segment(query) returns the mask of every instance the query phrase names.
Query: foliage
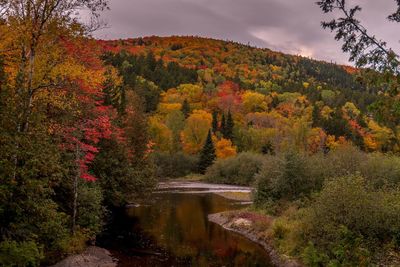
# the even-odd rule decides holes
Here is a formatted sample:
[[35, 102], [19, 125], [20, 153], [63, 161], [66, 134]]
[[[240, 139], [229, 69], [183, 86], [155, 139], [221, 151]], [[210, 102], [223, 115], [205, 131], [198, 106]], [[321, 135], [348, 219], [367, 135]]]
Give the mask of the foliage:
[[[120, 70], [104, 65], [100, 58], [101, 50], [96, 41], [89, 38], [89, 33], [99, 26], [99, 13], [107, 7], [107, 1], [99, 0], [77, 1], [0, 1], [0, 33], [0, 48], [1, 52], [0, 69], [0, 243], [0, 265], [13, 266], [35, 266], [52, 264], [67, 253], [72, 252], [71, 247], [81, 248], [101, 230], [105, 213], [105, 205], [120, 199], [119, 193], [124, 189], [133, 194], [146, 192], [153, 184], [151, 172], [142, 173], [150, 169], [145, 159], [148, 147], [145, 117], [136, 104], [133, 92], [120, 74]], [[104, 155], [117, 156], [129, 171], [126, 176], [111, 176], [114, 170], [108, 169], [113, 164], [104, 159]], [[153, 102], [158, 102], [158, 98], [154, 97], [159, 90], [156, 85], [138, 78], [138, 86], [146, 85]], [[88, 17], [93, 24], [81, 24], [77, 18], [80, 10], [89, 8]], [[112, 142], [114, 147], [107, 147], [106, 142]], [[120, 188], [109, 185], [119, 184]], [[147, 92], [142, 92], [145, 99]], [[98, 160], [102, 161], [101, 168]]]
[[[327, 182], [320, 194], [306, 211], [305, 217], [303, 218], [305, 227], [304, 232], [307, 239], [317, 248], [314, 253], [328, 255], [320, 260], [320, 264], [353, 265], [362, 265], [370, 262], [374, 260], [372, 256], [382, 252], [378, 250], [375, 244], [385, 242], [388, 240], [396, 240], [400, 229], [399, 218], [400, 199], [398, 190], [388, 189], [376, 190], [370, 187], [367, 182], [362, 176], [349, 176], [339, 177]], [[309, 252], [310, 246], [306, 248], [306, 258], [310, 258]]]
[[200, 154], [200, 160], [199, 158], [198, 168], [200, 173], [204, 174], [207, 168], [212, 165], [216, 157], [214, 143], [213, 143], [211, 130], [209, 130], [209, 131], [202, 150]]
[[196, 173], [198, 170], [198, 157], [191, 155], [187, 155], [181, 152], [174, 153], [164, 152], [154, 152], [151, 156], [154, 163], [153, 163], [156, 168], [156, 173], [157, 177], [164, 179], [165, 178], [176, 178], [183, 177], [192, 173]]
[[41, 249], [37, 247], [36, 243], [32, 241], [18, 243], [15, 241], [9, 241], [7, 240], [0, 243], [0, 265], [5, 267], [22, 266], [30, 266], [34, 267], [36, 266], [40, 266], [40, 261], [43, 257]]
[[226, 158], [235, 156], [237, 153], [236, 147], [234, 145], [233, 147], [232, 141], [227, 139], [221, 138], [221, 139], [215, 142], [216, 143], [215, 148], [216, 146], [216, 154], [217, 158]]
[[247, 152], [245, 153], [239, 153], [236, 157], [232, 157], [225, 159], [218, 159], [207, 171], [205, 175], [205, 179], [210, 182], [217, 183], [229, 184], [242, 185], [252, 185], [254, 181], [254, 176], [260, 169], [260, 168], [266, 159], [261, 155]]
[[[343, 40], [344, 43], [342, 48], [344, 52], [350, 52], [350, 61], [355, 61], [359, 67], [368, 66], [381, 71], [390, 71], [398, 75], [400, 71], [399, 66], [398, 55], [391, 49], [387, 47], [386, 42], [379, 40], [374, 36], [369, 34], [366, 29], [356, 17], [357, 13], [362, 10], [360, 6], [348, 7], [346, 1], [340, 0], [335, 1], [322, 1], [316, 2], [325, 13], [329, 13], [338, 10], [342, 13], [344, 17], [337, 20], [333, 20], [329, 22], [323, 22], [322, 26], [336, 32], [335, 40]], [[390, 20], [399, 22], [394, 18], [398, 18], [398, 9], [397, 12], [387, 18]]]
[[298, 154], [293, 152], [289, 152], [282, 156], [270, 157], [265, 161], [258, 174], [254, 177], [257, 181], [257, 189], [255, 197], [255, 201], [260, 204], [266, 202], [269, 200], [275, 201], [283, 199], [292, 200], [308, 195], [318, 186], [317, 184], [316, 177], [313, 177], [308, 171], [306, 159], [304, 155]]
[[206, 111], [200, 110], [194, 110], [193, 112], [186, 121], [186, 125], [181, 133], [181, 138], [183, 146], [184, 151], [189, 154], [195, 154], [199, 152], [202, 148], [205, 143], [209, 130], [211, 127], [212, 119], [212, 115]]
[[129, 152], [123, 144], [118, 144], [117, 140], [104, 140], [101, 144], [101, 148], [100, 152], [93, 163], [93, 169], [96, 176], [99, 177], [98, 183], [99, 181], [104, 197], [104, 202], [108, 207], [122, 206], [135, 197], [143, 195], [155, 186], [155, 182], [154, 173], [150, 164], [142, 159], [133, 162], [129, 160]]

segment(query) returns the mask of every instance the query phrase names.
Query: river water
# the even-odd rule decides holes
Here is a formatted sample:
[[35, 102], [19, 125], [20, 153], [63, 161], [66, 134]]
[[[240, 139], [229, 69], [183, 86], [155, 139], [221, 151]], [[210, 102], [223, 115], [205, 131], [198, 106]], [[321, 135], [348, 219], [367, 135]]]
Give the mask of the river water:
[[243, 188], [219, 186], [194, 183], [196, 184], [163, 184], [159, 186], [159, 191], [153, 194], [149, 202], [143, 205], [133, 205], [115, 214], [113, 222], [107, 228], [104, 235], [99, 239], [100, 245], [110, 250], [113, 256], [119, 260], [119, 266], [126, 267], [153, 266], [246, 266], [271, 266], [269, 257], [262, 247], [235, 233], [229, 232], [218, 225], [208, 221], [207, 216], [214, 213], [242, 208], [248, 204], [226, 199], [214, 193], [218, 192], [237, 191], [244, 192], [249, 189]]

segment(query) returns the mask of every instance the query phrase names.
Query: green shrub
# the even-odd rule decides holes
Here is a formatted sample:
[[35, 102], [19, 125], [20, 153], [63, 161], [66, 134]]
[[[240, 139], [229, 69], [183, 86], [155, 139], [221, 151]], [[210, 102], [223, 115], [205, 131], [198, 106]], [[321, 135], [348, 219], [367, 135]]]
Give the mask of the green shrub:
[[260, 169], [262, 165], [266, 158], [263, 155], [246, 152], [247, 153], [240, 153], [235, 157], [224, 159], [220, 159], [215, 162], [212, 166], [208, 168], [205, 175], [205, 179], [210, 182], [217, 183], [231, 184], [238, 185], [249, 185], [253, 184], [254, 180], [254, 176]]
[[77, 225], [86, 230], [88, 236], [92, 237], [97, 235], [102, 229], [103, 220], [105, 215], [106, 209], [102, 204], [103, 198], [102, 191], [99, 183], [95, 182], [88, 182], [82, 181], [79, 187], [78, 196], [78, 204]]
[[308, 158], [307, 156], [293, 152], [289, 152], [283, 156], [269, 157], [255, 177], [257, 181], [257, 189], [255, 195], [255, 202], [259, 205], [267, 202], [281, 200], [281, 199], [290, 200], [295, 200], [303, 196], [306, 196], [319, 187], [321, 183], [318, 178], [321, 174], [316, 168], [314, 172], [310, 171], [313, 167], [311, 163], [317, 158]]
[[70, 235], [60, 242], [60, 244], [61, 250], [64, 255], [69, 255], [82, 253], [86, 248], [88, 239], [92, 238], [92, 235], [85, 231], [81, 229], [77, 229], [77, 230], [74, 234]]
[[361, 151], [357, 148], [352, 146], [345, 146], [337, 148], [336, 150], [330, 152], [326, 155], [325, 166], [326, 175], [325, 176], [329, 178], [332, 177], [345, 176], [343, 175], [355, 174], [358, 172], [360, 172], [362, 163], [368, 159], [368, 154]]
[[368, 154], [368, 159], [362, 162], [360, 167], [360, 171], [363, 176], [364, 177], [377, 188], [380, 188], [386, 185], [391, 186], [400, 184], [400, 157], [392, 155], [386, 155], [378, 153]]
[[181, 152], [176, 153], [162, 152], [156, 152], [152, 154], [152, 159], [156, 168], [156, 173], [157, 177], [164, 178], [177, 178], [185, 176], [192, 173], [196, 172], [198, 168], [198, 157], [191, 155], [187, 155]]
[[400, 232], [400, 190], [375, 189], [361, 176], [349, 175], [336, 178], [327, 182], [320, 194], [306, 211], [303, 220], [305, 226], [304, 231], [305, 239], [312, 242], [321, 252], [329, 256], [331, 264], [343, 265], [347, 266], [352, 265], [361, 265], [366, 260], [371, 260], [372, 255], [382, 249], [384, 243], [396, 240]]
[[258, 205], [267, 206], [279, 200], [287, 200], [292, 201], [308, 197], [313, 193], [320, 191], [326, 179], [349, 174], [355, 174], [361, 172], [368, 161], [368, 155], [351, 146], [346, 146], [331, 152], [326, 155], [322, 154], [308, 155], [290, 151], [283, 155], [269, 156], [255, 177], [257, 182], [257, 188], [255, 196], [255, 200]]
[[32, 241], [23, 242], [7, 241], [7, 240], [0, 243], [0, 266], [9, 267], [23, 267], [27, 266], [31, 267], [40, 266], [40, 262], [43, 257], [42, 248], [38, 247], [36, 243]]

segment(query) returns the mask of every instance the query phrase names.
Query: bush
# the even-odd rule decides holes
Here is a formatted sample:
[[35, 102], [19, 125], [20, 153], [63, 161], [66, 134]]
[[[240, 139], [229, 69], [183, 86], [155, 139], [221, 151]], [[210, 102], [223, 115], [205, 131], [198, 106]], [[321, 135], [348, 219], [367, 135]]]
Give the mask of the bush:
[[78, 204], [77, 225], [86, 230], [89, 237], [95, 236], [101, 232], [103, 224], [106, 208], [102, 205], [103, 197], [101, 188], [99, 183], [95, 182], [88, 182], [84, 181], [79, 184], [78, 199]]
[[366, 161], [368, 157], [368, 154], [361, 151], [357, 148], [352, 146], [344, 146], [336, 149], [327, 154], [325, 164], [326, 177], [335, 177], [353, 174], [360, 172], [362, 163]]
[[331, 180], [326, 183], [320, 194], [306, 211], [303, 220], [305, 239], [309, 241], [319, 249], [320, 253], [328, 255], [330, 260], [329, 264], [346, 265], [360, 265], [371, 260], [370, 257], [376, 252], [381, 252], [384, 243], [394, 241], [398, 242], [398, 238], [400, 231], [400, 190], [395, 190], [373, 189], [362, 176], [348, 175]]
[[256, 204], [260, 205], [283, 199], [292, 201], [308, 195], [319, 188], [321, 184], [321, 175], [323, 178], [323, 170], [319, 168], [321, 164], [316, 162], [319, 158], [315, 156], [313, 157], [308, 157], [304, 155], [293, 152], [289, 152], [282, 156], [270, 157], [266, 160], [261, 169], [256, 175], [255, 177], [257, 181], [257, 189], [255, 195], [255, 200]]
[[198, 157], [191, 155], [187, 155], [181, 152], [176, 153], [160, 152], [156, 152], [152, 154], [152, 159], [156, 168], [156, 173], [157, 177], [164, 178], [177, 178], [182, 177], [195, 172], [198, 170]]
[[391, 186], [400, 184], [400, 157], [392, 155], [386, 155], [378, 153], [368, 154], [368, 159], [362, 162], [360, 171], [363, 177], [364, 177], [377, 188], [380, 188], [386, 185]]
[[0, 266], [10, 267], [17, 266], [32, 266], [30, 267], [40, 266], [40, 262], [43, 257], [42, 248], [39, 248], [35, 242], [31, 241], [24, 242], [8, 241], [4, 241], [0, 243]]
[[254, 180], [254, 176], [260, 169], [262, 165], [266, 158], [263, 155], [251, 153], [245, 152], [247, 153], [240, 153], [235, 157], [224, 159], [220, 159], [215, 162], [212, 166], [208, 168], [205, 175], [205, 179], [210, 182], [217, 183], [231, 184], [238, 185], [249, 185], [253, 184]]
[[287, 200], [292, 201], [308, 197], [314, 192], [320, 191], [326, 179], [333, 177], [359, 173], [368, 161], [368, 155], [351, 146], [346, 146], [330, 152], [326, 155], [322, 154], [316, 154], [311, 156], [291, 151], [283, 155], [273, 156], [268, 156], [259, 173], [255, 176], [257, 183], [257, 188], [255, 196], [256, 204], [261, 205], [267, 204], [269, 206], [279, 200]]

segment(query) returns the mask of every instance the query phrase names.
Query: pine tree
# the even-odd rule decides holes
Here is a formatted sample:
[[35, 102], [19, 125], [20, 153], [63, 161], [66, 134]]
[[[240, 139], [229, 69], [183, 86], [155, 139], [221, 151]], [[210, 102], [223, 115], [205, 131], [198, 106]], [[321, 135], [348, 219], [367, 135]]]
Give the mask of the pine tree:
[[226, 122], [225, 129], [225, 133], [224, 137], [228, 139], [232, 140], [233, 136], [234, 121], [233, 120], [231, 112], [229, 110], [228, 115]]
[[188, 118], [190, 113], [190, 107], [188, 102], [187, 99], [185, 99], [182, 105], [182, 106], [181, 110], [185, 117], [186, 118]]
[[320, 125], [320, 111], [319, 107], [315, 104], [313, 108], [312, 117], [313, 123], [313, 127], [319, 127]]
[[207, 138], [203, 148], [201, 152], [199, 164], [199, 172], [203, 174], [204, 174], [207, 168], [212, 165], [216, 157], [214, 144], [213, 143], [212, 139], [211, 130], [209, 130]]
[[221, 128], [220, 130], [223, 136], [225, 137], [226, 133], [226, 122], [225, 115], [223, 112], [221, 120]]
[[218, 115], [217, 111], [214, 111], [212, 115], [213, 116], [212, 119], [212, 125], [213, 133], [215, 134], [218, 130]]

